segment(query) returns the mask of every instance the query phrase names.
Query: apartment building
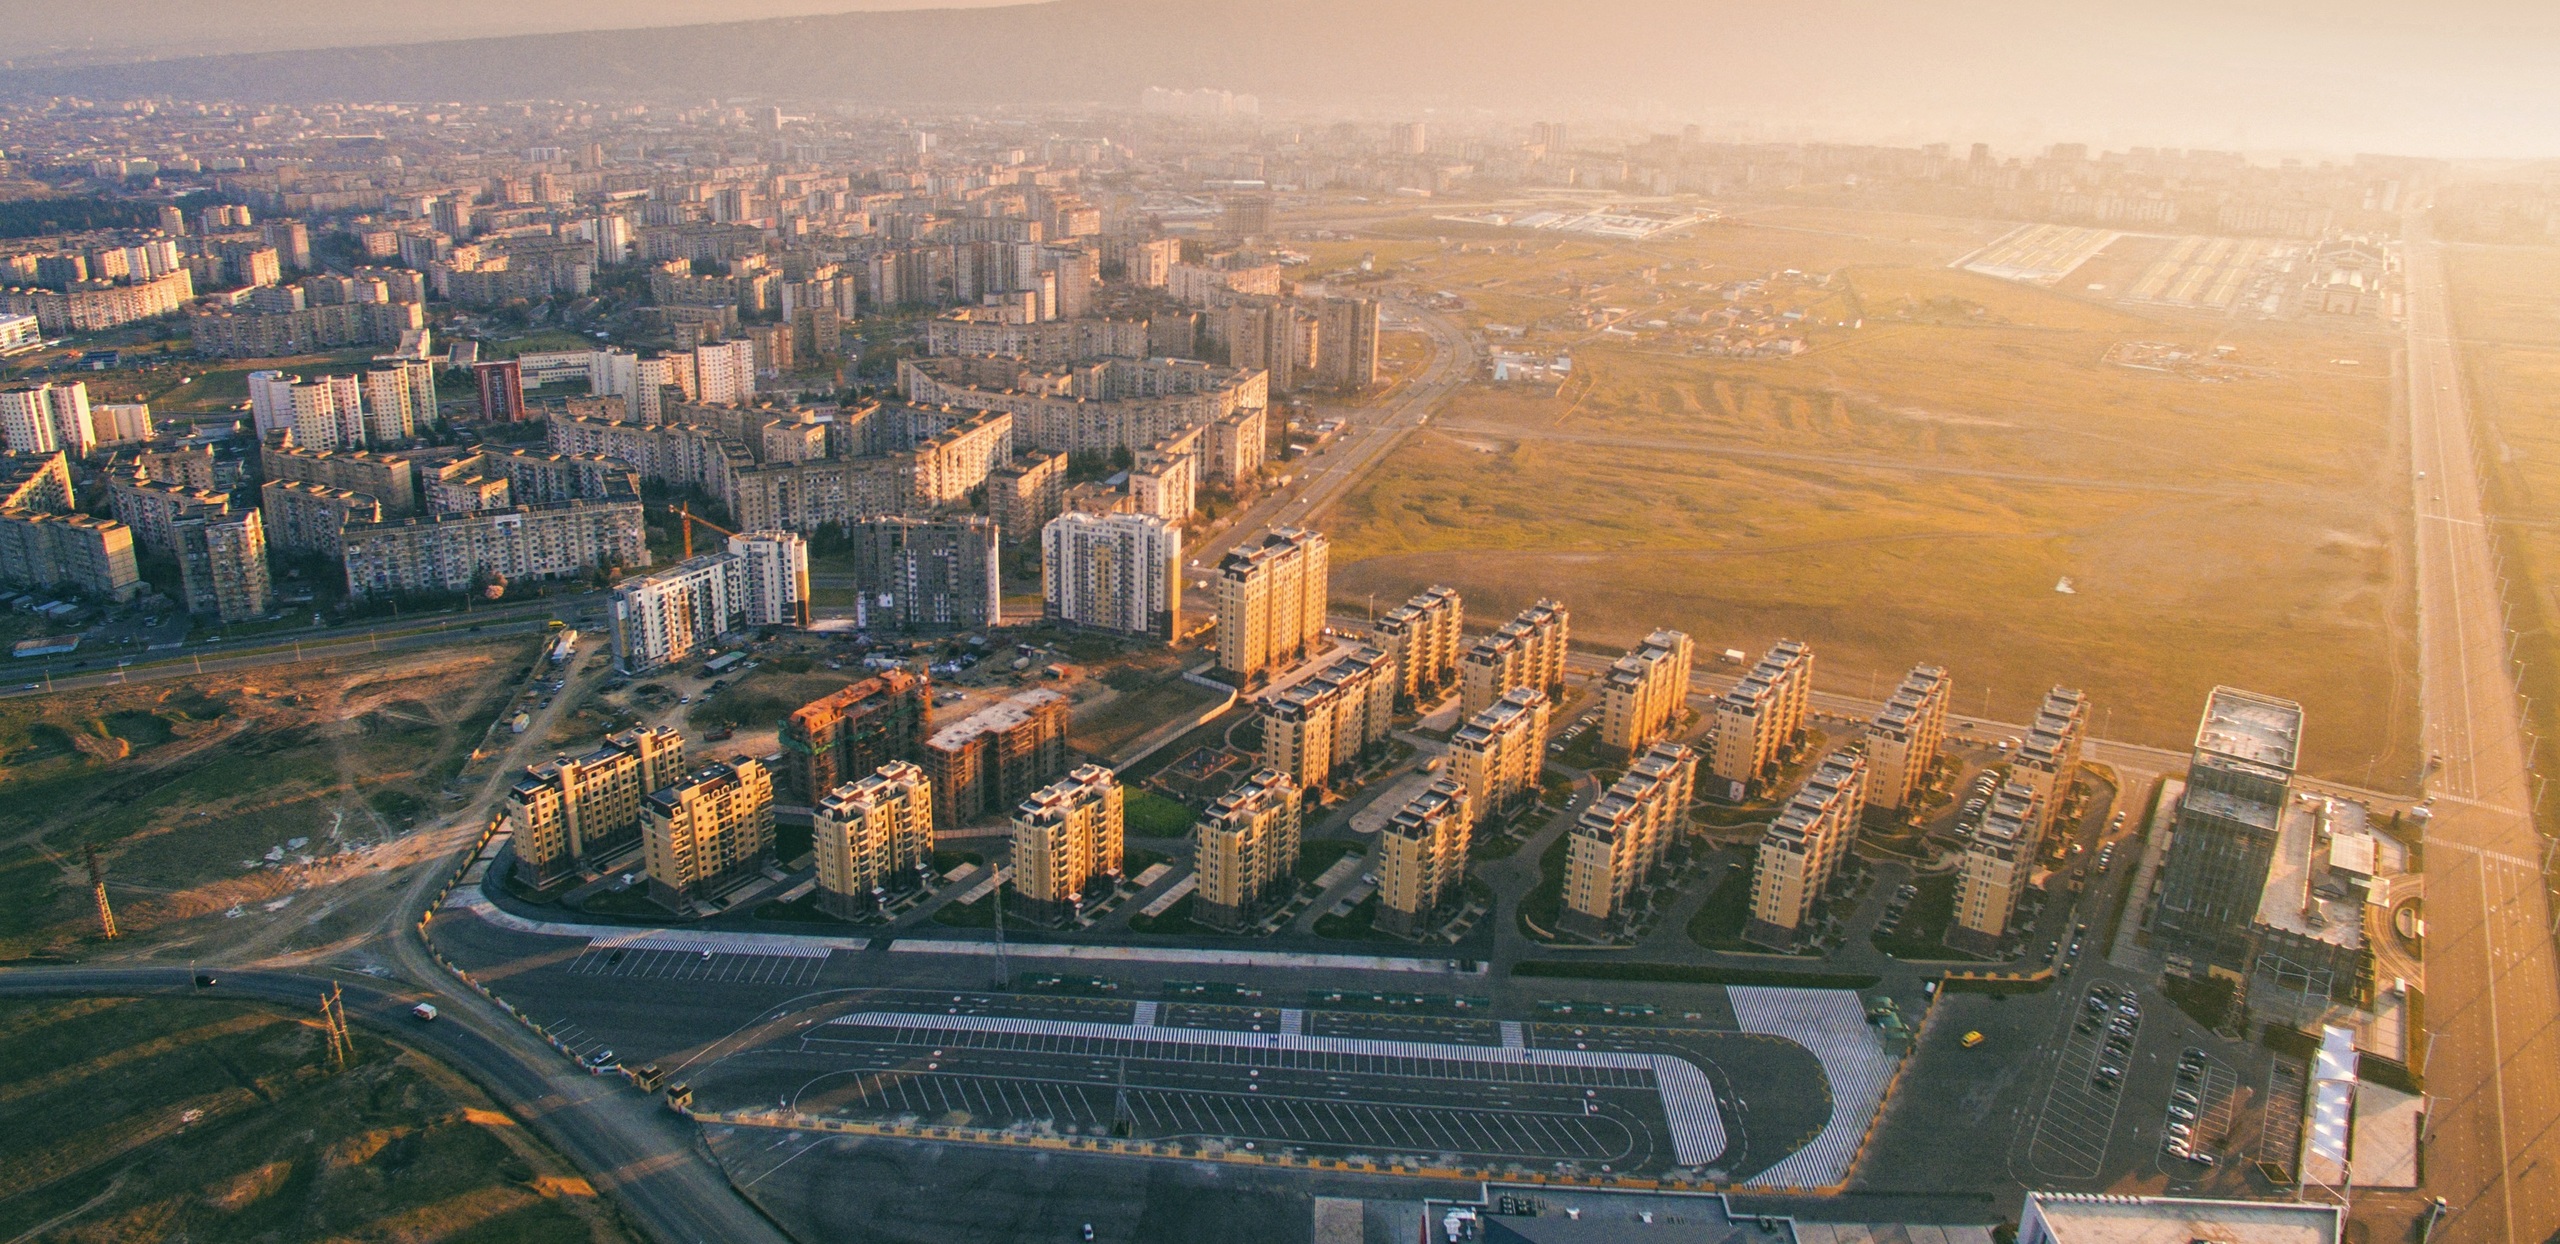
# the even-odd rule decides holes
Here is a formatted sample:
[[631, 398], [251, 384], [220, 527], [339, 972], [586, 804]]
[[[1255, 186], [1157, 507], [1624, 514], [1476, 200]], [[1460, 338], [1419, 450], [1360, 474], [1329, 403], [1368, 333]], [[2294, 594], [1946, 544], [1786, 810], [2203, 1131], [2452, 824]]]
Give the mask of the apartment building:
[[39, 454], [0, 452], [0, 509], [18, 509], [46, 512], [67, 512], [73, 508], [74, 492], [66, 456], [57, 451]]
[[991, 469], [986, 480], [988, 511], [1005, 539], [1021, 540], [1038, 531], [1062, 513], [1068, 463], [1067, 454], [1020, 449], [1012, 461]]
[[1270, 530], [1260, 542], [1237, 548], [1221, 559], [1213, 579], [1216, 596], [1218, 661], [1222, 673], [1241, 687], [1254, 686], [1324, 647], [1329, 594], [1329, 540], [1317, 532], [1285, 527]]
[[[410, 459], [365, 451], [338, 452], [290, 446], [269, 447], [261, 451], [261, 466], [268, 479], [310, 483], [370, 496], [379, 503], [386, 517], [401, 517], [417, 512], [419, 498], [414, 465]], [[522, 498], [528, 501], [542, 501], [554, 498]]]
[[1601, 745], [1612, 758], [1630, 758], [1653, 743], [1677, 729], [1688, 696], [1694, 645], [1688, 634], [1670, 630], [1657, 630], [1615, 663], [1601, 681]]
[[1825, 759], [1794, 795], [1767, 832], [1758, 848], [1752, 894], [1753, 916], [1743, 935], [1747, 941], [1780, 950], [1790, 950], [1811, 922], [1816, 906], [1855, 839], [1867, 780], [1863, 756], [1843, 750]]
[[175, 540], [185, 605], [190, 613], [209, 616], [225, 623], [254, 620], [266, 616], [274, 605], [264, 528], [259, 511], [249, 510], [238, 513], [184, 519], [175, 524]]
[[482, 513], [403, 518], [343, 532], [342, 543], [349, 595], [356, 599], [424, 593], [451, 593], [475, 590], [493, 577], [508, 583], [579, 578], [647, 566], [650, 560], [643, 531], [642, 506], [637, 502], [573, 501], [554, 505], [516, 507]]
[[1360, 760], [1385, 740], [1392, 729], [1395, 683], [1393, 663], [1382, 650], [1365, 646], [1261, 702], [1259, 717], [1263, 728], [1262, 765], [1290, 777], [1302, 790], [1313, 792], [1329, 787], [1334, 777], [1354, 770]]
[[774, 820], [771, 777], [760, 761], [742, 757], [730, 762], [709, 764], [687, 778], [650, 794], [641, 807], [644, 854], [651, 898], [671, 910], [685, 911], [693, 901], [715, 896], [756, 876], [773, 849]]
[[2054, 687], [2042, 701], [2036, 715], [2011, 757], [2010, 780], [2024, 785], [2035, 794], [2035, 815], [2029, 826], [2028, 851], [2039, 852], [2077, 781], [2090, 710], [2086, 696], [2076, 689]]
[[1870, 774], [1869, 805], [1899, 812], [1915, 803], [1943, 749], [1952, 684], [1944, 668], [1923, 664], [1914, 667], [1863, 730]]
[[1542, 599], [1469, 647], [1459, 661], [1460, 717], [1471, 717], [1489, 707], [1510, 690], [1523, 687], [1544, 691], [1552, 701], [1562, 697], [1570, 631], [1570, 614], [1559, 602]]
[[1044, 611], [1051, 620], [1085, 628], [1171, 640], [1179, 613], [1183, 583], [1182, 530], [1156, 516], [1136, 513], [1100, 514], [1074, 512], [1060, 514], [1041, 529]]
[[13, 386], [0, 390], [0, 444], [12, 453], [37, 454], [60, 452], [74, 458], [84, 458], [97, 447], [86, 383], [74, 381]]
[[22, 589], [51, 590], [63, 588], [101, 599], [125, 603], [138, 597], [142, 591], [131, 530], [113, 519], [0, 507], [0, 582]]
[[1544, 692], [1529, 688], [1515, 688], [1491, 706], [1463, 722], [1450, 737], [1447, 772], [1467, 790], [1471, 810], [1480, 821], [1511, 814], [1537, 800], [1550, 730], [1551, 706]]
[[130, 528], [137, 546], [144, 552], [166, 556], [177, 555], [177, 524], [187, 520], [219, 517], [231, 511], [228, 493], [164, 484], [115, 473], [108, 478], [109, 498], [114, 519]]
[[1034, 688], [932, 732], [926, 740], [921, 763], [936, 793], [937, 828], [949, 830], [1000, 814], [1068, 770], [1069, 753], [1065, 742], [1069, 703], [1060, 692]]
[[858, 594], [857, 624], [868, 629], [944, 632], [982, 629], [1002, 622], [998, 530], [992, 519], [968, 516], [926, 519], [887, 516], [863, 520], [852, 525], [853, 577]]
[[2154, 946], [2163, 952], [2169, 974], [2189, 978], [2219, 977], [2245, 982], [2255, 963], [2257, 940], [2253, 927], [2265, 894], [2292, 791], [2304, 716], [2298, 703], [2219, 685], [2210, 693], [2198, 731], [2149, 920]]
[[861, 778], [838, 785], [817, 798], [812, 809], [813, 847], [817, 865], [817, 903], [821, 910], [847, 920], [875, 913], [892, 893], [922, 885], [930, 871], [934, 845], [932, 784], [918, 765], [900, 760], [883, 764]]
[[1463, 603], [1456, 589], [1435, 585], [1380, 617], [1372, 626], [1372, 640], [1397, 663], [1398, 703], [1409, 706], [1422, 705], [1456, 682], [1463, 621]]
[[1714, 710], [1714, 740], [1708, 763], [1713, 776], [1726, 784], [1725, 798], [1739, 802], [1751, 784], [1769, 778], [1802, 728], [1808, 706], [1814, 661], [1812, 650], [1797, 641], [1781, 640], [1732, 688], [1716, 702]]
[[1088, 891], [1100, 880], [1106, 886], [1120, 875], [1123, 861], [1123, 792], [1114, 772], [1088, 763], [1021, 800], [1012, 818], [1012, 886], [1024, 917], [1037, 922], [1062, 925], [1074, 919]]
[[1219, 798], [1196, 825], [1193, 862], [1197, 879], [1192, 918], [1212, 928], [1241, 930], [1262, 910], [1295, 891], [1295, 873], [1300, 854], [1300, 787], [1285, 774], [1265, 767]]
[[1982, 820], [1967, 843], [1957, 881], [1952, 922], [1945, 939], [1949, 946], [1974, 953], [1995, 954], [2009, 930], [2035, 865], [2039, 793], [2014, 779], [1997, 790]]
[[1436, 915], [1462, 892], [1475, 815], [1464, 787], [1445, 777], [1434, 782], [1394, 814], [1379, 833], [1376, 845], [1379, 905], [1373, 927], [1392, 935], [1411, 938], [1425, 929]]
[[575, 760], [566, 757], [528, 767], [525, 775], [510, 787], [501, 808], [512, 834], [512, 850], [535, 889], [544, 889], [575, 873], [580, 865], [599, 860], [638, 840], [642, 805], [647, 796], [681, 781], [686, 773], [683, 735], [663, 726], [648, 730], [633, 729], [609, 736], [597, 750]]
[[627, 673], [662, 667], [686, 659], [709, 646], [718, 636], [745, 627], [795, 625], [801, 621], [807, 597], [806, 542], [796, 533], [758, 530], [731, 537], [727, 550], [694, 558], [659, 573], [628, 580], [616, 586], [608, 603], [617, 668]]
[[851, 780], [889, 764], [920, 759], [931, 728], [931, 690], [928, 680], [902, 669], [893, 669], [851, 684], [795, 710], [782, 721], [778, 740], [785, 759], [786, 794], [796, 803], [806, 805]]
[[261, 513], [272, 546], [282, 552], [320, 556], [334, 562], [342, 560], [344, 531], [351, 526], [369, 526], [381, 522], [381, 507], [373, 497], [332, 487], [287, 480], [268, 480], [261, 489]]
[[1685, 745], [1661, 741], [1650, 746], [1606, 792], [1580, 815], [1570, 830], [1570, 844], [1559, 919], [1565, 931], [1589, 937], [1605, 936], [1625, 912], [1630, 898], [1687, 834], [1698, 756]]

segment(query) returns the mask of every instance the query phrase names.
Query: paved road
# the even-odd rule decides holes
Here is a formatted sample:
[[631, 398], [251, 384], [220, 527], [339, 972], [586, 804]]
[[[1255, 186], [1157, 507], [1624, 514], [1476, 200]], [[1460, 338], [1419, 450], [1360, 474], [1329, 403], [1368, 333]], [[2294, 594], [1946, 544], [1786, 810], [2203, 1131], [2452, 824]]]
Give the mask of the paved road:
[[1381, 410], [1354, 411], [1349, 427], [1324, 451], [1295, 460], [1291, 484], [1246, 507], [1190, 551], [1192, 556], [1205, 570], [1229, 549], [1276, 525], [1303, 525], [1339, 497], [1432, 412], [1446, 398], [1474, 376], [1479, 362], [1477, 350], [1462, 328], [1443, 316], [1400, 306], [1433, 339], [1434, 355]]
[[[410, 1019], [408, 1009], [428, 994], [379, 984], [357, 975], [345, 981], [344, 1001], [350, 1020], [397, 1032], [401, 1040], [428, 1050], [466, 1073], [564, 1153], [654, 1238], [676, 1244], [710, 1241], [784, 1244], [786, 1237], [731, 1192], [723, 1175], [694, 1145], [694, 1125], [663, 1110], [616, 1078], [583, 1075], [519, 1026], [488, 1008], [437, 998], [444, 1015], [432, 1024]], [[180, 968], [48, 968], [0, 971], [0, 995], [189, 994], [189, 973]], [[209, 995], [262, 1000], [305, 1009], [314, 1007], [329, 978], [290, 972], [223, 970]]]
[[2560, 1229], [2560, 984], [2541, 874], [2542, 843], [2532, 820], [2533, 794], [2497, 565], [2490, 541], [2439, 250], [2413, 213], [2407, 248], [2407, 349], [2424, 738], [2440, 764], [2429, 777], [2438, 812], [2427, 831], [2427, 1081], [2434, 1101], [2428, 1182], [2455, 1207], [2439, 1238], [2457, 1242], [2542, 1240]]

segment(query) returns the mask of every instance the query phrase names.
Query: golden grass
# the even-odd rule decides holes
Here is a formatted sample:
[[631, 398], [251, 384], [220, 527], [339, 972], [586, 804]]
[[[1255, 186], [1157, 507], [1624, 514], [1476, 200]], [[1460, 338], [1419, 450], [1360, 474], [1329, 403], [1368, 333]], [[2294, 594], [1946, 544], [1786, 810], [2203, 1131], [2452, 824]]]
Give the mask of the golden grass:
[[[1960, 681], [1960, 710], [2017, 719], [2054, 683], [2087, 689], [2110, 736], [2178, 747], [2188, 742], [2206, 690], [2225, 682], [2302, 700], [2310, 714], [2305, 766], [2323, 775], [2386, 786], [2406, 783], [2416, 764], [2413, 667], [2385, 343], [2297, 327], [2142, 314], [1942, 267], [1973, 235], [1878, 241], [1746, 227], [1623, 250], [1621, 268], [1677, 256], [1715, 270], [1835, 270], [1867, 315], [1864, 329], [1813, 332], [1813, 352], [1789, 361], [1688, 358], [1647, 343], [1578, 346], [1575, 379], [1558, 395], [1472, 386], [1335, 511], [1337, 597], [1391, 596], [1437, 580], [1458, 585], [1480, 619], [1552, 593], [1575, 609], [1576, 637], [1619, 645], [1663, 624], [1691, 631], [1703, 648], [1756, 650], [1782, 634], [1813, 642], [1830, 689], [1885, 688], [1915, 661], [1946, 663]], [[2129, 338], [2230, 344], [2267, 379], [2210, 385], [2105, 365], [2106, 347]], [[1946, 301], [1982, 309], [1944, 322], [1896, 318], [1900, 308]]]

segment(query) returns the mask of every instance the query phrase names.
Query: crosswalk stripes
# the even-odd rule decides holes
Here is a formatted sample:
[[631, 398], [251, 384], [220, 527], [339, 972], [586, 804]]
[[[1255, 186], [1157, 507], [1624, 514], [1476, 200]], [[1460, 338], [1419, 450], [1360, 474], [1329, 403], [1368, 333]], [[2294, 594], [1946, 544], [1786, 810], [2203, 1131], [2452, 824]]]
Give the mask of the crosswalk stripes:
[[1811, 1051], [1821, 1066], [1831, 1091], [1831, 1115], [1813, 1141], [1746, 1182], [1764, 1186], [1823, 1186], [1844, 1180], [1873, 1116], [1879, 1110], [1896, 1064], [1865, 1022], [1862, 1004], [1855, 991], [1733, 986], [1726, 989], [1741, 1031], [1783, 1037]]

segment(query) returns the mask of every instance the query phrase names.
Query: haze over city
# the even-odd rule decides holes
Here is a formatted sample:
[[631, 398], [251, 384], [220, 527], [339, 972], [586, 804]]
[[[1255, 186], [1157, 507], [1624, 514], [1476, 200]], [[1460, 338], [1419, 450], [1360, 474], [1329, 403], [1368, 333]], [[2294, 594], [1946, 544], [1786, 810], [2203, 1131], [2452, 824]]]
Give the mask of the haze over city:
[[730, 4], [102, 3], [8, 7], [0, 80], [0, 1130], [0, 1239], [100, 1240], [991, 1241], [2432, 1244], [2560, 1239], [2560, 1002], [2547, 773], [2560, 731], [2559, 13], [2528, 5], [1820, 3], [1246, 0], [743, 0]]

